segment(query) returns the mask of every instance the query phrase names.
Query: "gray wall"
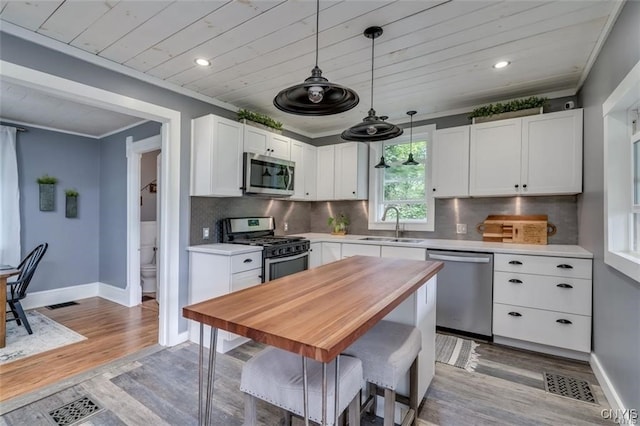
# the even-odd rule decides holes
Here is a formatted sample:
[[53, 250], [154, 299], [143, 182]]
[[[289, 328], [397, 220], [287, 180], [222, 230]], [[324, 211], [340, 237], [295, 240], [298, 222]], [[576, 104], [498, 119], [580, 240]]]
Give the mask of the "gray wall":
[[[30, 292], [48, 290], [98, 281], [98, 248], [100, 153], [100, 142], [95, 139], [44, 130], [20, 125], [28, 131], [17, 133], [17, 154], [19, 177], [21, 220], [21, 247], [23, 256], [40, 243], [47, 242], [49, 247], [29, 287]], [[39, 189], [36, 179], [45, 174], [59, 178], [56, 187], [55, 210], [50, 212], [40, 212], [39, 207]], [[75, 188], [78, 192], [78, 218], [65, 218], [65, 190]]]
[[99, 257], [99, 281], [108, 284], [121, 288], [126, 288], [127, 242], [127, 175], [126, 136], [133, 136], [133, 142], [160, 134], [161, 123], [148, 122], [134, 128], [103, 138], [100, 142], [100, 216], [99, 226], [100, 232], [99, 244], [100, 248]]
[[[162, 152], [158, 149], [153, 151], [144, 153], [141, 156], [141, 178], [140, 187], [143, 188], [150, 183], [155, 181], [157, 184], [157, 156]], [[156, 221], [157, 217], [157, 192], [150, 192], [150, 186], [140, 191], [141, 200], [140, 217], [141, 221]]]
[[604, 216], [603, 131], [602, 104], [634, 65], [640, 60], [640, 2], [630, 0], [624, 7], [618, 19], [579, 94], [580, 101], [584, 108], [584, 192], [579, 201], [579, 244], [594, 254], [594, 290], [593, 349], [626, 408], [640, 409], [640, 284], [604, 264]]

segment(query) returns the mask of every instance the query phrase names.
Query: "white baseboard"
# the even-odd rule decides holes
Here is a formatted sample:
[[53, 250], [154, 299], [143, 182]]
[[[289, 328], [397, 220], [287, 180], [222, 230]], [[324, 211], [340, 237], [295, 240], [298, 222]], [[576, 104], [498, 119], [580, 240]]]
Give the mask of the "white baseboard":
[[99, 282], [90, 283], [36, 292], [28, 292], [22, 303], [23, 308], [27, 310], [55, 304], [93, 297], [100, 297], [128, 307], [129, 297], [127, 290], [115, 287], [111, 285]]
[[589, 363], [609, 403], [612, 409], [617, 410], [624, 410], [624, 405], [607, 374], [595, 353], [591, 353]]
[[98, 283], [98, 296], [100, 297], [114, 302], [127, 307], [133, 306], [129, 304], [129, 292], [125, 289], [113, 286], [108, 284], [102, 283]]
[[57, 289], [34, 292], [28, 292], [26, 297], [21, 303], [25, 310], [61, 303], [92, 297], [98, 296], [98, 288], [101, 283], [95, 282], [80, 285], [65, 287]]

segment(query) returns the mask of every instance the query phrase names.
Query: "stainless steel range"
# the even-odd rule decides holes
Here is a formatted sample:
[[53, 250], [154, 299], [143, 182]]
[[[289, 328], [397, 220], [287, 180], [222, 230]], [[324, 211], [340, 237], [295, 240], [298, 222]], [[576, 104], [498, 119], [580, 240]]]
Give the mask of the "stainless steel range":
[[262, 283], [308, 269], [309, 241], [301, 237], [287, 237], [275, 236], [275, 221], [273, 217], [245, 217], [241, 218], [227, 218], [222, 220], [222, 242], [227, 243], [263, 246]]

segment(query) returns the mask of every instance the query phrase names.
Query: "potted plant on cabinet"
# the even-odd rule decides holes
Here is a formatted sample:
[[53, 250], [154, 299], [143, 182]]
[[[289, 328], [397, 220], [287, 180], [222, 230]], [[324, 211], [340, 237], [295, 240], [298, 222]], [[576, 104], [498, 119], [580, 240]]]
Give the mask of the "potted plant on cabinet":
[[79, 194], [77, 190], [73, 189], [65, 189], [66, 203], [65, 216], [68, 218], [76, 218], [78, 210], [78, 196]]
[[548, 103], [548, 98], [544, 97], [542, 98], [533, 96], [528, 98], [514, 100], [504, 103], [490, 104], [474, 109], [468, 118], [472, 119], [472, 123], [475, 124], [504, 119], [520, 117], [538, 114], [543, 114], [543, 109]]
[[253, 112], [245, 109], [240, 109], [237, 113], [238, 120], [246, 124], [249, 124], [259, 128], [261, 128], [277, 133], [281, 134], [282, 130], [283, 123], [275, 120], [266, 115], [258, 113]]
[[347, 227], [349, 224], [349, 219], [343, 214], [341, 213], [336, 216], [328, 218], [328, 224], [332, 229], [332, 235], [345, 235], [347, 232]]
[[46, 174], [36, 179], [39, 186], [39, 205], [40, 211], [53, 211], [55, 207], [55, 184], [57, 183], [58, 179], [47, 174]]

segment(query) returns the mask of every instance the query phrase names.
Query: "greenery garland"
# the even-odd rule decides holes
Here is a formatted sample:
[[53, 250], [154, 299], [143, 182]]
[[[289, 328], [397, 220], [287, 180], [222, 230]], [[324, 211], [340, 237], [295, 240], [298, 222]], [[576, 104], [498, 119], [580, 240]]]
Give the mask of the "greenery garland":
[[278, 130], [282, 130], [283, 123], [275, 120], [263, 114], [257, 113], [244, 109], [240, 109], [237, 114], [239, 120], [245, 119], [251, 121], [262, 124], [268, 127]]
[[490, 116], [502, 113], [532, 108], [537, 108], [547, 106], [548, 102], [548, 97], [541, 98], [533, 96], [528, 98], [515, 100], [509, 102], [503, 103], [490, 104], [474, 109], [469, 116], [469, 119], [476, 117]]

